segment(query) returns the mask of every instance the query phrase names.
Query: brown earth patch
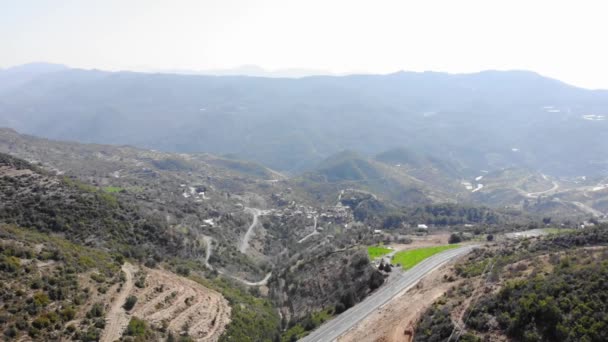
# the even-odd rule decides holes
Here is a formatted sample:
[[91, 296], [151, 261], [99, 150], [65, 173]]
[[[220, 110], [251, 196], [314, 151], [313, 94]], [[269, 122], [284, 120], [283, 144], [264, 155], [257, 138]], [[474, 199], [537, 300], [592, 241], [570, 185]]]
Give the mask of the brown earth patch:
[[[139, 288], [133, 285], [134, 278], [139, 276], [133, 266], [122, 267], [127, 276], [126, 281], [119, 293], [114, 299], [107, 317], [108, 323], [100, 341], [113, 341], [121, 336], [131, 317], [137, 317], [146, 321], [152, 328], [159, 329], [164, 328], [177, 335], [187, 335], [195, 341], [217, 341], [230, 321], [231, 310], [226, 299], [219, 293], [203, 286], [191, 280], [163, 270], [142, 268], [145, 275], [145, 288]], [[137, 304], [128, 313], [122, 306], [129, 295], [137, 296]]]

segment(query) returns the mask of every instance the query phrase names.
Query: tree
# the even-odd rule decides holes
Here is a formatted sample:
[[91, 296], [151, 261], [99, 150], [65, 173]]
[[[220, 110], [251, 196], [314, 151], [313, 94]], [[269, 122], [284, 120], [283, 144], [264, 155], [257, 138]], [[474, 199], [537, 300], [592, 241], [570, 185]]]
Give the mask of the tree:
[[102, 304], [100, 303], [95, 303], [91, 308], [87, 314], [87, 318], [91, 318], [102, 317], [104, 313], [104, 309]]
[[126, 300], [123, 306], [124, 309], [128, 311], [132, 309], [135, 305], [137, 301], [137, 297], [132, 295], [126, 299]]
[[493, 234], [488, 234], [486, 238], [488, 242], [489, 241], [490, 243], [490, 241], [494, 241], [494, 237]]
[[460, 243], [462, 241], [462, 237], [458, 234], [454, 233], [452, 233], [449, 238], [448, 242], [449, 244], [453, 244]]
[[346, 293], [341, 299], [341, 302], [344, 306], [345, 310], [355, 305], [356, 303], [356, 298], [354, 293], [350, 288]]
[[384, 278], [380, 272], [374, 271], [370, 277], [369, 282], [369, 287], [372, 291], [380, 287], [384, 282]]

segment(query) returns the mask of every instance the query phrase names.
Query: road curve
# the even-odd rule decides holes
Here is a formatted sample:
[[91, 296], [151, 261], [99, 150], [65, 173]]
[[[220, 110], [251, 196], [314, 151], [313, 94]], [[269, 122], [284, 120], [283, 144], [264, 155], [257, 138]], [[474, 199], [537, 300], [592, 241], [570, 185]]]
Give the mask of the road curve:
[[245, 253], [246, 253], [249, 246], [249, 241], [251, 237], [253, 230], [258, 223], [258, 218], [262, 213], [263, 212], [259, 209], [246, 207], [245, 211], [252, 214], [253, 216], [253, 220], [242, 240], [239, 247], [239, 251], [244, 254]]
[[377, 309], [402, 292], [413, 286], [423, 277], [427, 274], [446, 263], [458, 257], [468, 253], [479, 245], [471, 245], [445, 251], [435, 255], [425, 260], [406, 272], [397, 279], [387, 284], [355, 306], [320, 327], [304, 338], [300, 339], [301, 342], [326, 342], [333, 341], [348, 331], [356, 324]]
[[552, 188], [543, 191], [531, 193], [527, 193], [526, 196], [530, 198], [534, 198], [542, 195], [546, 195], [550, 193], [555, 192], [559, 189], [559, 184], [554, 181], [552, 181]]
[[272, 272], [270, 272], [266, 274], [266, 276], [261, 280], [256, 282], [252, 282], [236, 278], [235, 279], [239, 280], [245, 284], [245, 285], [252, 286], [263, 286], [267, 285], [268, 281], [272, 275]]
[[314, 221], [313, 224], [313, 229], [312, 233], [309, 234], [304, 237], [298, 241], [298, 243], [302, 243], [312, 236], [320, 234], [317, 230], [317, 216], [313, 216]]

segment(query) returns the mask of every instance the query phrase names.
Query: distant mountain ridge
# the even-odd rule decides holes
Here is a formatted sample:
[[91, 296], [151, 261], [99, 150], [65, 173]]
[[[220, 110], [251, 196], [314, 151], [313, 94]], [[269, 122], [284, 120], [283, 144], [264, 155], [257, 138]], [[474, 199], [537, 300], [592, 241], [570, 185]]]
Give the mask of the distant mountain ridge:
[[152, 70], [149, 72], [160, 73], [180, 74], [189, 75], [203, 75], [226, 76], [247, 76], [256, 77], [279, 78], [298, 78], [314, 76], [332, 76], [343, 75], [333, 73], [326, 70], [302, 68], [290, 68], [270, 70], [254, 65], [243, 65], [238, 67], [227, 69], [190, 70], [186, 69]]
[[7, 90], [24, 85], [35, 78], [47, 73], [67, 70], [69, 67], [59, 64], [38, 62], [34, 63], [30, 63], [2, 69], [0, 69], [0, 93]]
[[283, 172], [295, 174], [308, 170], [332, 154], [345, 150], [355, 150], [370, 157], [396, 146], [403, 146], [426, 155], [441, 155], [443, 160], [469, 170], [497, 170], [509, 167], [525, 167], [556, 175], [588, 175], [608, 173], [608, 120], [608, 91], [594, 91], [578, 88], [528, 71], [488, 71], [472, 74], [461, 74], [401, 72], [387, 75], [317, 76], [301, 78], [275, 78], [157, 74], [69, 69], [41, 74], [9, 89], [0, 82], [0, 126], [13, 127], [21, 132], [51, 138], [101, 143], [124, 144], [167, 151], [227, 154], [258, 162]]

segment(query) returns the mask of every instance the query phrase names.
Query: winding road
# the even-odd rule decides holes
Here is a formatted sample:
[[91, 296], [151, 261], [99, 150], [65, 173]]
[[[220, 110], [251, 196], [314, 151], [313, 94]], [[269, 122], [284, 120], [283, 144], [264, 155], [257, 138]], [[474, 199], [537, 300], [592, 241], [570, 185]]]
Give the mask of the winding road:
[[233, 278], [238, 280], [242, 282], [246, 285], [251, 286], [263, 286], [267, 285], [268, 281], [272, 275], [272, 272], [270, 272], [266, 274], [266, 275], [263, 279], [257, 282], [252, 282], [237, 278], [233, 277]]
[[[254, 228], [258, 225], [258, 216], [263, 215], [265, 212], [259, 209], [245, 207], [245, 211], [251, 213], [253, 216], [253, 220], [241, 242], [239, 246], [239, 250], [243, 253], [245, 253], [249, 246], [249, 241]], [[251, 286], [266, 286], [272, 274], [271, 272], [267, 273], [265, 277], [261, 280], [256, 282], [252, 282], [226, 273], [220, 269], [216, 269], [216, 271], [221, 274], [229, 277], [241, 282], [246, 285]], [[210, 258], [212, 254], [212, 243], [213, 239], [209, 236], [204, 236], [203, 238], [206, 243], [205, 265], [208, 269], [213, 270], [215, 269], [209, 262]]]
[[412, 287], [426, 275], [446, 263], [456, 258], [466, 254], [479, 245], [469, 245], [439, 253], [423, 261], [411, 269], [404, 273], [397, 279], [382, 287], [374, 293], [369, 296], [360, 303], [320, 327], [299, 341], [303, 342], [326, 342], [333, 341], [345, 333], [370, 314], [396, 296]]
[[549, 189], [544, 191], [530, 193], [526, 193], [526, 196], [530, 198], [534, 198], [542, 195], [546, 195], [553, 192], [557, 191], [558, 188], [559, 190], [559, 185], [557, 182], [553, 181], [552, 182], [553, 187]]
[[244, 254], [246, 253], [248, 248], [249, 248], [249, 241], [253, 232], [253, 230], [258, 223], [258, 218], [261, 214], [262, 216], [262, 211], [260, 209], [245, 207], [245, 211], [252, 214], [253, 216], [253, 220], [242, 240], [239, 247], [239, 251]]
[[[215, 270], [221, 274], [241, 282], [246, 285], [251, 286], [266, 286], [272, 274], [270, 271], [262, 280], [256, 282], [252, 282], [226, 273], [220, 269]], [[205, 265], [209, 270], [214, 270], [214, 268], [209, 262], [212, 252], [212, 243], [213, 239], [208, 236], [203, 236], [206, 243], [206, 248]]]
[[313, 229], [312, 233], [309, 234], [304, 237], [298, 241], [298, 243], [302, 243], [308, 239], [309, 238], [316, 235], [320, 234], [317, 230], [317, 216], [313, 216], [314, 221], [313, 225]]

